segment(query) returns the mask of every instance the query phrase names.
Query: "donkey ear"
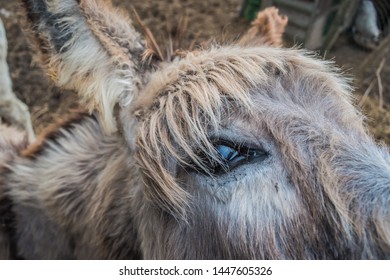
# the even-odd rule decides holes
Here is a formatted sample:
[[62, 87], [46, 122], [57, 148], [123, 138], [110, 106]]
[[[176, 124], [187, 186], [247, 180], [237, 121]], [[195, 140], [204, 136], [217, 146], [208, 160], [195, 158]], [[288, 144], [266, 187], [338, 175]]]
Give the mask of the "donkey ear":
[[110, 1], [94, 0], [22, 0], [25, 13], [24, 25], [30, 32], [33, 41], [39, 50], [41, 62], [47, 69], [48, 74], [57, 86], [77, 91], [83, 105], [91, 112], [95, 110], [99, 112], [105, 131], [109, 133], [116, 130], [116, 124], [113, 112], [116, 103], [129, 104], [140, 88], [145, 70], [141, 61], [145, 46], [143, 39], [135, 30], [129, 17], [119, 9], [113, 7]]
[[277, 47], [282, 46], [283, 41], [282, 38], [286, 26], [288, 22], [287, 16], [280, 15], [278, 9], [274, 7], [269, 7], [257, 13], [257, 18], [251, 22], [251, 28], [242, 36], [238, 42], [239, 45], [244, 46], [269, 45]]

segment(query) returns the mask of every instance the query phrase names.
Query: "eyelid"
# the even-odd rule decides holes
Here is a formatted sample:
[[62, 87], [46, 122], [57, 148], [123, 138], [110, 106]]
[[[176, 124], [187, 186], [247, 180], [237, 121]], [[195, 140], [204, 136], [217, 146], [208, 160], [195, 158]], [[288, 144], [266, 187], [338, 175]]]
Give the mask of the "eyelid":
[[256, 150], [263, 151], [267, 153], [269, 152], [261, 145], [248, 142], [242, 142], [239, 144], [236, 143], [230, 140], [229, 140], [222, 138], [215, 138], [210, 141], [214, 146], [220, 145], [224, 145], [236, 150], [240, 152], [241, 153], [245, 153], [249, 151], [250, 150]]

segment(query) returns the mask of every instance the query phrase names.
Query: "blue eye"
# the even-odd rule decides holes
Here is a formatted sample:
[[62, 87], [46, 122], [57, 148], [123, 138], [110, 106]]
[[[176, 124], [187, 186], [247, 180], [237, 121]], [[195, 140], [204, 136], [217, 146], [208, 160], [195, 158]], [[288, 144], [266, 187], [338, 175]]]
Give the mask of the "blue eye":
[[222, 159], [226, 161], [230, 161], [234, 160], [238, 155], [239, 157], [239, 151], [235, 150], [235, 149], [225, 145], [224, 145], [221, 144], [216, 146], [216, 149], [219, 153]]
[[233, 142], [227, 140], [221, 139], [217, 139], [213, 144], [219, 156], [219, 160], [213, 159], [207, 156], [201, 152], [198, 154], [203, 160], [203, 166], [207, 168], [200, 168], [195, 164], [192, 165], [192, 169], [197, 171], [201, 173], [205, 173], [218, 175], [226, 173], [241, 165], [249, 163], [256, 161], [257, 162], [265, 160], [269, 154], [264, 150], [258, 147], [254, 148], [241, 144], [237, 144]]
[[255, 160], [260, 161], [265, 159], [268, 157], [268, 153], [264, 150], [259, 148], [255, 148], [247, 147], [246, 145], [238, 144], [225, 140], [220, 139], [213, 143], [215, 148], [219, 154], [221, 162], [215, 161], [216, 160], [205, 159], [205, 165], [209, 168], [209, 172], [213, 174], [219, 174], [228, 172], [239, 166], [244, 164], [249, 163]]

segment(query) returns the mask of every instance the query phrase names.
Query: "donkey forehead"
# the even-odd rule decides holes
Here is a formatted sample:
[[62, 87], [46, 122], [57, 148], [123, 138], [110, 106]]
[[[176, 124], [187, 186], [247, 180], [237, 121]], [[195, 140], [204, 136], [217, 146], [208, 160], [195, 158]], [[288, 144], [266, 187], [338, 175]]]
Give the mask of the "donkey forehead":
[[274, 98], [274, 89], [276, 84], [283, 85], [286, 94], [295, 94], [300, 101], [311, 99], [319, 99], [332, 96], [342, 103], [350, 103], [350, 88], [345, 79], [341, 77], [331, 63], [314, 58], [312, 54], [296, 49], [282, 49], [266, 47], [246, 47], [230, 46], [228, 47], [213, 47], [208, 50], [190, 52], [182, 59], [169, 63], [164, 64], [154, 73], [150, 75], [149, 81], [141, 92], [135, 106], [142, 111], [157, 107], [155, 105], [168, 95], [185, 93], [191, 98], [203, 98], [199, 94], [209, 97], [215, 94], [242, 101], [257, 98], [253, 95], [267, 93], [269, 98]]

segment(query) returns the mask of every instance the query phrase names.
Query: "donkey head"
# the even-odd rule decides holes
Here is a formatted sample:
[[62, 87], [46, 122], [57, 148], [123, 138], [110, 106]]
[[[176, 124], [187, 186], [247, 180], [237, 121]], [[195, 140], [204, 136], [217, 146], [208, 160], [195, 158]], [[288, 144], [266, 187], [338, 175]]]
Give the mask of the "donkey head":
[[[389, 194], [389, 157], [386, 149], [379, 149], [367, 134], [361, 116], [351, 103], [351, 88], [333, 66], [299, 50], [254, 45], [260, 40], [249, 40], [254, 33], [237, 43], [229, 46], [215, 46], [190, 52], [171, 62], [148, 64], [141, 59], [148, 46], [134, 29], [128, 17], [105, 1], [83, 0], [23, 0], [28, 26], [50, 76], [57, 85], [76, 90], [88, 110], [98, 112], [107, 133], [121, 132], [135, 155], [144, 183], [135, 196], [134, 206], [140, 210], [137, 219], [141, 250], [145, 258], [339, 258], [390, 257], [388, 206]], [[381, 181], [372, 179], [372, 170], [381, 175]], [[119, 104], [119, 115], [114, 114], [115, 104]]]

